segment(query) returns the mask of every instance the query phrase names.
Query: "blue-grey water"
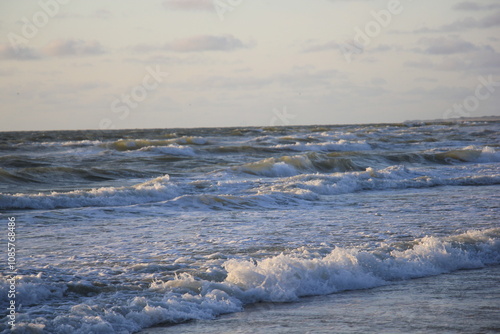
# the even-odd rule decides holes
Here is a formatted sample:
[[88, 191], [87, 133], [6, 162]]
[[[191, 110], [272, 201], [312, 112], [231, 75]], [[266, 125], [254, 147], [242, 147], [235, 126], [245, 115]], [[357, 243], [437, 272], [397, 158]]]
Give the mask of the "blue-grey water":
[[[7, 242], [7, 218], [16, 218], [16, 298], [17, 306], [15, 333], [131, 333], [149, 329], [175, 333], [246, 332], [269, 333], [364, 332], [371, 327], [376, 332], [494, 332], [500, 330], [498, 319], [500, 288], [494, 283], [500, 261], [499, 191], [500, 187], [500, 123], [494, 121], [245, 128], [92, 131], [0, 132], [0, 219], [4, 222], [3, 245]], [[404, 296], [434, 296], [431, 290], [450, 283], [450, 292], [442, 294], [441, 317], [429, 304], [431, 299]], [[470, 298], [455, 298], [461, 285], [471, 287], [478, 277], [483, 277], [488, 286]], [[451, 316], [444, 305], [481, 311], [466, 314], [467, 321], [448, 322]], [[415, 318], [390, 326], [383, 318], [398, 309], [411, 318], [413, 305]], [[10, 273], [2, 268], [1, 308], [7, 310]], [[3, 311], [1, 333], [9, 333], [8, 312]], [[275, 327], [305, 316], [294, 328]], [[406, 310], [393, 306], [405, 304]]]

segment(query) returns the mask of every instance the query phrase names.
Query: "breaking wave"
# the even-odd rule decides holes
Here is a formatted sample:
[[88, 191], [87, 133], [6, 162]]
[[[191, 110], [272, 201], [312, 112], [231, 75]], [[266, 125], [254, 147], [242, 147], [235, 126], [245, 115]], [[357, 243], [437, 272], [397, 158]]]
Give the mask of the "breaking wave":
[[[269, 209], [321, 201], [323, 195], [338, 195], [356, 192], [395, 189], [424, 188], [443, 186], [495, 185], [500, 183], [500, 173], [494, 168], [489, 169], [482, 167], [480, 176], [472, 170], [465, 174], [445, 173], [441, 174], [397, 165], [381, 169], [367, 168], [359, 172], [360, 167], [352, 164], [349, 160], [325, 160], [314, 161], [305, 156], [286, 156], [278, 159], [273, 158], [233, 168], [228, 171], [213, 175], [211, 179], [201, 179], [186, 183], [181, 180], [177, 183], [171, 181], [168, 175], [156, 178], [146, 182], [131, 186], [94, 188], [89, 190], [77, 190], [69, 192], [57, 192], [33, 194], [0, 194], [0, 209], [46, 209], [97, 206], [121, 206], [137, 204], [161, 202], [161, 205], [175, 209], [183, 208], [210, 209], [250, 209], [265, 208]], [[234, 180], [231, 172], [243, 173], [272, 178], [269, 182], [264, 178]], [[354, 169], [355, 171], [324, 173], [318, 173], [318, 164], [333, 169]]]
[[[76, 303], [60, 307], [57, 316], [38, 316], [35, 323], [20, 314], [17, 325], [19, 332], [45, 331], [63, 333], [129, 333], [160, 324], [174, 324], [194, 319], [211, 319], [221, 314], [241, 311], [245, 305], [258, 302], [293, 302], [304, 296], [325, 295], [349, 290], [366, 289], [389, 284], [398, 281], [447, 273], [462, 269], [471, 269], [500, 264], [500, 228], [481, 231], [473, 231], [441, 238], [430, 236], [406, 242], [380, 245], [378, 249], [368, 250], [349, 248], [335, 248], [325, 254], [305, 247], [275, 256], [257, 259], [233, 258], [222, 263], [217, 275], [198, 273], [182, 273], [168, 279], [154, 281], [138, 297], [136, 292], [126, 293], [130, 288], [116, 286], [110, 290], [106, 285], [86, 281], [54, 282], [51, 286], [41, 279], [41, 274], [18, 276], [17, 281], [20, 301], [27, 305], [39, 303], [49, 298], [56, 299], [67, 298], [72, 294], [101, 294], [92, 304]], [[7, 295], [9, 277], [1, 277], [0, 289], [3, 296]], [[0, 326], [5, 330], [5, 321]]]
[[109, 143], [102, 144], [104, 147], [114, 149], [120, 151], [126, 151], [137, 150], [148, 147], [160, 147], [164, 146], [171, 147], [175, 147], [178, 145], [205, 145], [209, 143], [205, 138], [189, 136], [190, 137], [182, 137], [170, 139], [162, 140], [136, 139], [123, 139]]
[[42, 209], [69, 208], [93, 206], [99, 207], [108, 206], [121, 206], [151, 202], [162, 201], [173, 198], [179, 195], [179, 191], [178, 187], [169, 181], [169, 176], [165, 175], [146, 182], [131, 186], [115, 187], [105, 187], [86, 190], [78, 190], [67, 192], [57, 192], [33, 194], [0, 194], [0, 209]]

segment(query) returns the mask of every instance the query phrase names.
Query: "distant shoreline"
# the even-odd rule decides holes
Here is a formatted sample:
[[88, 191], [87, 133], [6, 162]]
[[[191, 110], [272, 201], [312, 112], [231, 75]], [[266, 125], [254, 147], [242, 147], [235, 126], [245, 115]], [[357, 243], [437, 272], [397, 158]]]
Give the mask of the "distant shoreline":
[[423, 120], [410, 120], [403, 122], [405, 123], [418, 122], [430, 122], [434, 123], [447, 122], [470, 122], [491, 121], [500, 121], [500, 116], [484, 116], [480, 117], [469, 117], [451, 118], [445, 119]]

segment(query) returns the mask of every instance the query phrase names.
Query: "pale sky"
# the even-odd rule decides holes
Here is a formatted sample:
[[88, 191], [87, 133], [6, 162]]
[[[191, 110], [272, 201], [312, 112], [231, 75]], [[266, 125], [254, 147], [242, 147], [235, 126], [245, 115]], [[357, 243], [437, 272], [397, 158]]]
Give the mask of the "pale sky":
[[408, 120], [494, 115], [500, 116], [500, 1], [404, 0], [142, 0], [0, 0], [0, 131], [21, 130], [98, 129], [251, 126], [397, 122]]

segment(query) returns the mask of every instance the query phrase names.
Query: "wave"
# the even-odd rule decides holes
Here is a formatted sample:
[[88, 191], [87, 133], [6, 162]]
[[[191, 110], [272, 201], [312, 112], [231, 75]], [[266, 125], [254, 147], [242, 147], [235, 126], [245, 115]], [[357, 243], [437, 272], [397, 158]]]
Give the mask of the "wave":
[[178, 147], [178, 145], [206, 145], [209, 143], [208, 140], [202, 137], [188, 136], [164, 140], [138, 139], [123, 139], [108, 143], [102, 144], [102, 146], [119, 151], [127, 151], [138, 150], [149, 147], [159, 147], [163, 146], [172, 147]]
[[390, 245], [370, 252], [357, 249], [336, 248], [324, 257], [306, 250], [293, 254], [281, 254], [271, 258], [250, 261], [230, 260], [223, 264], [227, 272], [226, 282], [241, 289], [244, 302], [268, 301], [273, 302], [288, 302], [304, 296], [329, 294], [340, 291], [369, 288], [393, 281], [436, 275], [463, 269], [471, 269], [500, 263], [500, 229], [493, 229], [482, 232], [474, 231], [447, 238], [427, 237], [398, 245]]
[[169, 181], [169, 176], [165, 175], [133, 186], [95, 188], [88, 190], [77, 190], [69, 192], [59, 192], [32, 194], [0, 194], [0, 209], [44, 209], [67, 208], [86, 207], [93, 206], [97, 207], [110, 206], [121, 206], [162, 201], [170, 199], [179, 196], [180, 191], [177, 186]]
[[354, 163], [352, 159], [342, 157], [313, 153], [303, 155], [285, 156], [277, 158], [269, 158], [232, 168], [232, 170], [237, 172], [261, 176], [273, 177], [292, 176], [302, 173], [321, 172], [334, 172], [332, 171], [342, 172], [358, 170], [362, 170], [365, 168]]
[[500, 152], [496, 152], [492, 147], [487, 146], [483, 147], [485, 148], [479, 149], [473, 146], [469, 146], [462, 149], [458, 149], [452, 150], [445, 152], [433, 154], [427, 156], [427, 160], [431, 160], [435, 159], [440, 162], [450, 163], [461, 162], [500, 162]]
[[152, 152], [162, 154], [177, 156], [196, 156], [196, 154], [194, 150], [190, 147], [186, 147], [180, 146], [176, 144], [170, 144], [172, 145], [162, 146], [149, 146], [143, 147], [137, 151], [148, 152]]
[[492, 170], [490, 175], [463, 175], [459, 176], [436, 174], [425, 173], [414, 169], [410, 169], [401, 165], [380, 169], [368, 168], [362, 172], [339, 173], [327, 174], [303, 174], [284, 179], [280, 185], [275, 185], [266, 188], [261, 187], [259, 192], [263, 193], [281, 191], [293, 192], [295, 190], [309, 191], [315, 194], [322, 195], [336, 195], [361, 191], [396, 189], [425, 188], [441, 186], [493, 185], [500, 184], [500, 175], [496, 170]]
[[[277, 163], [272, 169], [259, 170], [260, 165], [254, 166], [250, 173], [259, 172], [261, 176], [270, 173], [277, 178], [268, 182], [264, 179], [256, 179], [252, 187], [246, 187], [239, 193], [232, 195], [205, 194], [201, 195], [187, 195], [165, 202], [165, 205], [188, 207], [200, 209], [239, 209], [264, 208], [269, 209], [287, 206], [308, 205], [314, 203], [329, 203], [332, 199], [327, 197], [365, 191], [374, 191], [400, 189], [425, 188], [440, 186], [475, 186], [500, 184], [500, 175], [495, 168], [487, 169], [480, 166], [482, 174], [477, 174], [472, 170], [467, 173], [457, 173], [452, 169], [443, 174], [436, 173], [432, 174], [427, 170], [414, 169], [399, 165], [381, 169], [369, 168], [363, 171], [341, 172], [325, 174], [315, 173], [307, 173], [290, 176], [277, 177], [277, 174], [296, 173], [294, 168]], [[244, 184], [237, 185], [232, 179], [227, 185], [237, 188]], [[224, 181], [218, 181], [219, 187], [224, 187]], [[248, 184], [244, 180], [239, 183]]]
[[334, 142], [308, 143], [282, 144], [273, 146], [273, 148], [284, 150], [305, 152], [306, 151], [325, 152], [340, 151], [344, 152], [351, 151], [367, 151], [372, 150], [372, 146], [365, 141], [349, 141], [342, 139], [341, 140]]
[[[62, 312], [64, 306], [59, 308], [57, 317], [49, 309], [45, 315], [39, 311], [35, 322], [30, 323], [28, 318], [20, 317], [17, 323], [18, 328], [27, 332], [37, 329], [55, 332], [87, 333], [92, 332], [129, 333], [160, 324], [174, 324], [196, 319], [212, 319], [221, 314], [241, 311], [245, 305], [258, 302], [293, 302], [304, 296], [325, 295], [350, 290], [367, 289], [400, 281], [448, 273], [463, 269], [474, 269], [500, 264], [500, 228], [479, 231], [471, 231], [447, 237], [428, 236], [410, 241], [382, 245], [374, 250], [364, 250], [356, 248], [337, 248], [321, 253], [312, 249], [302, 248], [270, 257], [260, 258], [233, 258], [221, 263], [217, 274], [203, 272], [185, 273], [153, 282], [137, 296], [137, 291], [128, 292], [126, 287], [107, 288], [103, 285], [86, 281], [56, 282], [48, 284], [38, 275], [17, 276], [17, 288], [20, 293], [19, 300], [26, 305], [41, 304], [48, 299], [59, 299], [72, 294], [95, 297], [90, 302], [78, 303], [78, 298]], [[4, 296], [8, 288], [7, 277], [2, 277], [0, 290]], [[2, 330], [6, 327], [5, 322], [0, 325]]]
[[83, 147], [94, 146], [98, 146], [102, 144], [102, 142], [98, 140], [71, 140], [69, 141], [61, 141], [47, 142], [33, 143], [29, 143], [32, 145], [50, 147]]
[[79, 182], [112, 180], [118, 175], [123, 175], [126, 171], [117, 172], [95, 168], [85, 169], [69, 167], [29, 167], [27, 168], [22, 168], [12, 172], [9, 172], [0, 168], [0, 181], [8, 183], [18, 184], [19, 183], [44, 183], [53, 185], [57, 183]]
[[500, 152], [496, 152], [494, 148], [487, 146], [480, 148], [473, 146], [469, 146], [463, 148], [444, 151], [439, 150], [431, 150], [412, 152], [385, 152], [372, 154], [372, 153], [365, 154], [359, 156], [369, 161], [392, 163], [403, 163], [415, 165], [427, 165], [431, 164], [446, 165], [455, 165], [463, 163], [477, 163], [500, 162]]
[[0, 168], [0, 182], [5, 183], [13, 184], [20, 183], [28, 183], [39, 182], [35, 179], [24, 176], [20, 176], [16, 174], [18, 173], [12, 173], [2, 168]]
[[[426, 188], [441, 186], [466, 186], [495, 185], [500, 184], [500, 175], [495, 167], [480, 166], [475, 169], [460, 168], [458, 172], [454, 166], [433, 173], [430, 169], [409, 168], [402, 165], [397, 165], [379, 169], [369, 167], [362, 171], [348, 171], [328, 173], [318, 173], [318, 162], [305, 156], [287, 156], [277, 159], [268, 159], [251, 164], [235, 167], [231, 170], [207, 175], [212, 179], [181, 180], [172, 183], [167, 175], [133, 186], [95, 188], [88, 190], [31, 194], [0, 194], [0, 209], [50, 209], [94, 206], [98, 207], [109, 206], [122, 206], [147, 203], [159, 203], [174, 210], [194, 209], [199, 210], [222, 210], [267, 208], [268, 209], [331, 201], [327, 196], [366, 191], [397, 189]], [[342, 169], [359, 167], [350, 165], [350, 161], [332, 160], [327, 167]], [[274, 178], [234, 179], [233, 172], [273, 177]], [[319, 163], [327, 163], [320, 159]]]
[[395, 163], [412, 165], [416, 166], [434, 164], [456, 165], [464, 162], [468, 163], [473, 162], [481, 163], [494, 162], [500, 162], [500, 152], [496, 152], [493, 148], [487, 146], [481, 149], [471, 146], [463, 149], [459, 149], [442, 152], [389, 153], [355, 152], [341, 152], [323, 153], [311, 152], [300, 155], [275, 157], [269, 158], [235, 167], [231, 169], [236, 172], [268, 177], [278, 177], [291, 176], [316, 172], [321, 173], [342, 172], [361, 171], [372, 166], [390, 166]]

